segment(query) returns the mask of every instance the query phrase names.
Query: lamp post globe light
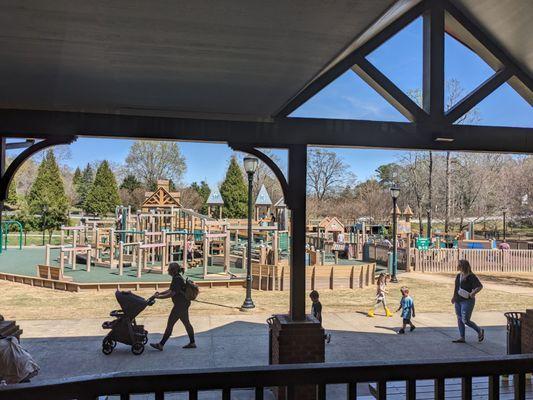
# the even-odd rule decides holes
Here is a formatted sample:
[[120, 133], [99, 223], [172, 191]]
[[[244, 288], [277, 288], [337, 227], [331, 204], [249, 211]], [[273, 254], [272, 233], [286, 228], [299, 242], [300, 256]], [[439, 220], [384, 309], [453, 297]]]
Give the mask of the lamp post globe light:
[[401, 190], [396, 186], [390, 188], [391, 195], [393, 202], [393, 248], [392, 267], [391, 282], [398, 282], [397, 277], [397, 210], [397, 199]]
[[247, 268], [246, 287], [246, 297], [241, 308], [243, 310], [249, 310], [255, 308], [254, 304], [251, 297], [251, 288], [252, 284], [251, 263], [252, 231], [252, 192], [253, 176], [257, 169], [258, 165], [258, 159], [253, 157], [245, 157], [243, 161], [245, 170], [248, 177], [248, 224], [247, 245], [246, 270]]

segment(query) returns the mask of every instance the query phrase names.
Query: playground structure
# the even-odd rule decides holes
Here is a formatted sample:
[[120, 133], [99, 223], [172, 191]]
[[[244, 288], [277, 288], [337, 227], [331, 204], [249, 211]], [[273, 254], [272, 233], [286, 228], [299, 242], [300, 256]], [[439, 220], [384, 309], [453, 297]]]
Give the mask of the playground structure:
[[[201, 269], [201, 276], [205, 281], [243, 279], [246, 262], [245, 240], [246, 228], [245, 220], [216, 219], [182, 207], [179, 202], [179, 193], [170, 191], [168, 181], [158, 181], [158, 187], [154, 192], [146, 193], [140, 212], [133, 213], [130, 207], [116, 206], [114, 220], [90, 220], [82, 219], [80, 226], [61, 226], [61, 241], [59, 245], [46, 245], [44, 266], [50, 267], [56, 262], [60, 269], [59, 276], [64, 276], [65, 266], [72, 271], [79, 269], [79, 264], [84, 264], [85, 272], [91, 272], [91, 266], [113, 270], [118, 276], [133, 275], [140, 280], [147, 274], [166, 274], [170, 262], [179, 262], [185, 271]], [[252, 262], [275, 266], [282, 258], [288, 257], [289, 235], [287, 231], [279, 232], [276, 226], [263, 224], [255, 220], [253, 227], [253, 237]], [[51, 255], [58, 253], [56, 258]]]

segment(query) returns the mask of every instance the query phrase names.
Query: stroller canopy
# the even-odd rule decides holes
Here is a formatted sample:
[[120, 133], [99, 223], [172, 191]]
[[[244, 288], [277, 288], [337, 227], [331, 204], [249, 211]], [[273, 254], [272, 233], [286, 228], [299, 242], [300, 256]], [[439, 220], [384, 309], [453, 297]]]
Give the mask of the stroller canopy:
[[127, 291], [116, 291], [115, 295], [118, 302], [121, 308], [124, 313], [128, 318], [133, 319], [139, 314], [147, 307], [148, 303], [144, 298]]

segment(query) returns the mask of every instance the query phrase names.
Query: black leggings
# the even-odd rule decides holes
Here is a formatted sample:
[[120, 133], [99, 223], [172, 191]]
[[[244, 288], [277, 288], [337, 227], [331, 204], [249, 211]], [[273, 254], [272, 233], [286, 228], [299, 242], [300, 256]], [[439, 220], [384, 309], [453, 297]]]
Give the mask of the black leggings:
[[169, 315], [166, 328], [163, 336], [160, 342], [161, 345], [164, 345], [171, 335], [173, 330], [174, 326], [178, 320], [181, 320], [184, 325], [188, 335], [191, 343], [195, 343], [194, 335], [194, 331], [189, 319], [188, 307], [182, 304], [174, 304], [174, 305]]

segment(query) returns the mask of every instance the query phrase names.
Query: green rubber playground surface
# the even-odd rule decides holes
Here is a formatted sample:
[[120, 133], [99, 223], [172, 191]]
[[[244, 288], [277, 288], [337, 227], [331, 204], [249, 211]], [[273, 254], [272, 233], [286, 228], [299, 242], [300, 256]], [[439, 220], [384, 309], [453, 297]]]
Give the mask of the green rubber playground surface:
[[[86, 265], [78, 263], [75, 271], [69, 266], [65, 266], [64, 274], [73, 277], [74, 282], [83, 283], [133, 282], [163, 282], [170, 281], [170, 277], [166, 274], [154, 273], [143, 273], [140, 279], [136, 277], [136, 268], [124, 268], [124, 273], [122, 276], [118, 275], [118, 269], [111, 269], [104, 267], [96, 267], [92, 264], [90, 273], [86, 271]], [[10, 248], [0, 255], [0, 272], [29, 276], [37, 276], [37, 265], [45, 263], [45, 248], [36, 247], [34, 248], [25, 248], [21, 250]], [[196, 267], [188, 270], [186, 274], [191, 280], [203, 280], [203, 267]], [[59, 250], [51, 250], [51, 264], [59, 266], [58, 260], [59, 254]], [[223, 272], [223, 266], [208, 266], [208, 272], [213, 274]], [[232, 267], [231, 271], [237, 274], [243, 273], [244, 269]]]

